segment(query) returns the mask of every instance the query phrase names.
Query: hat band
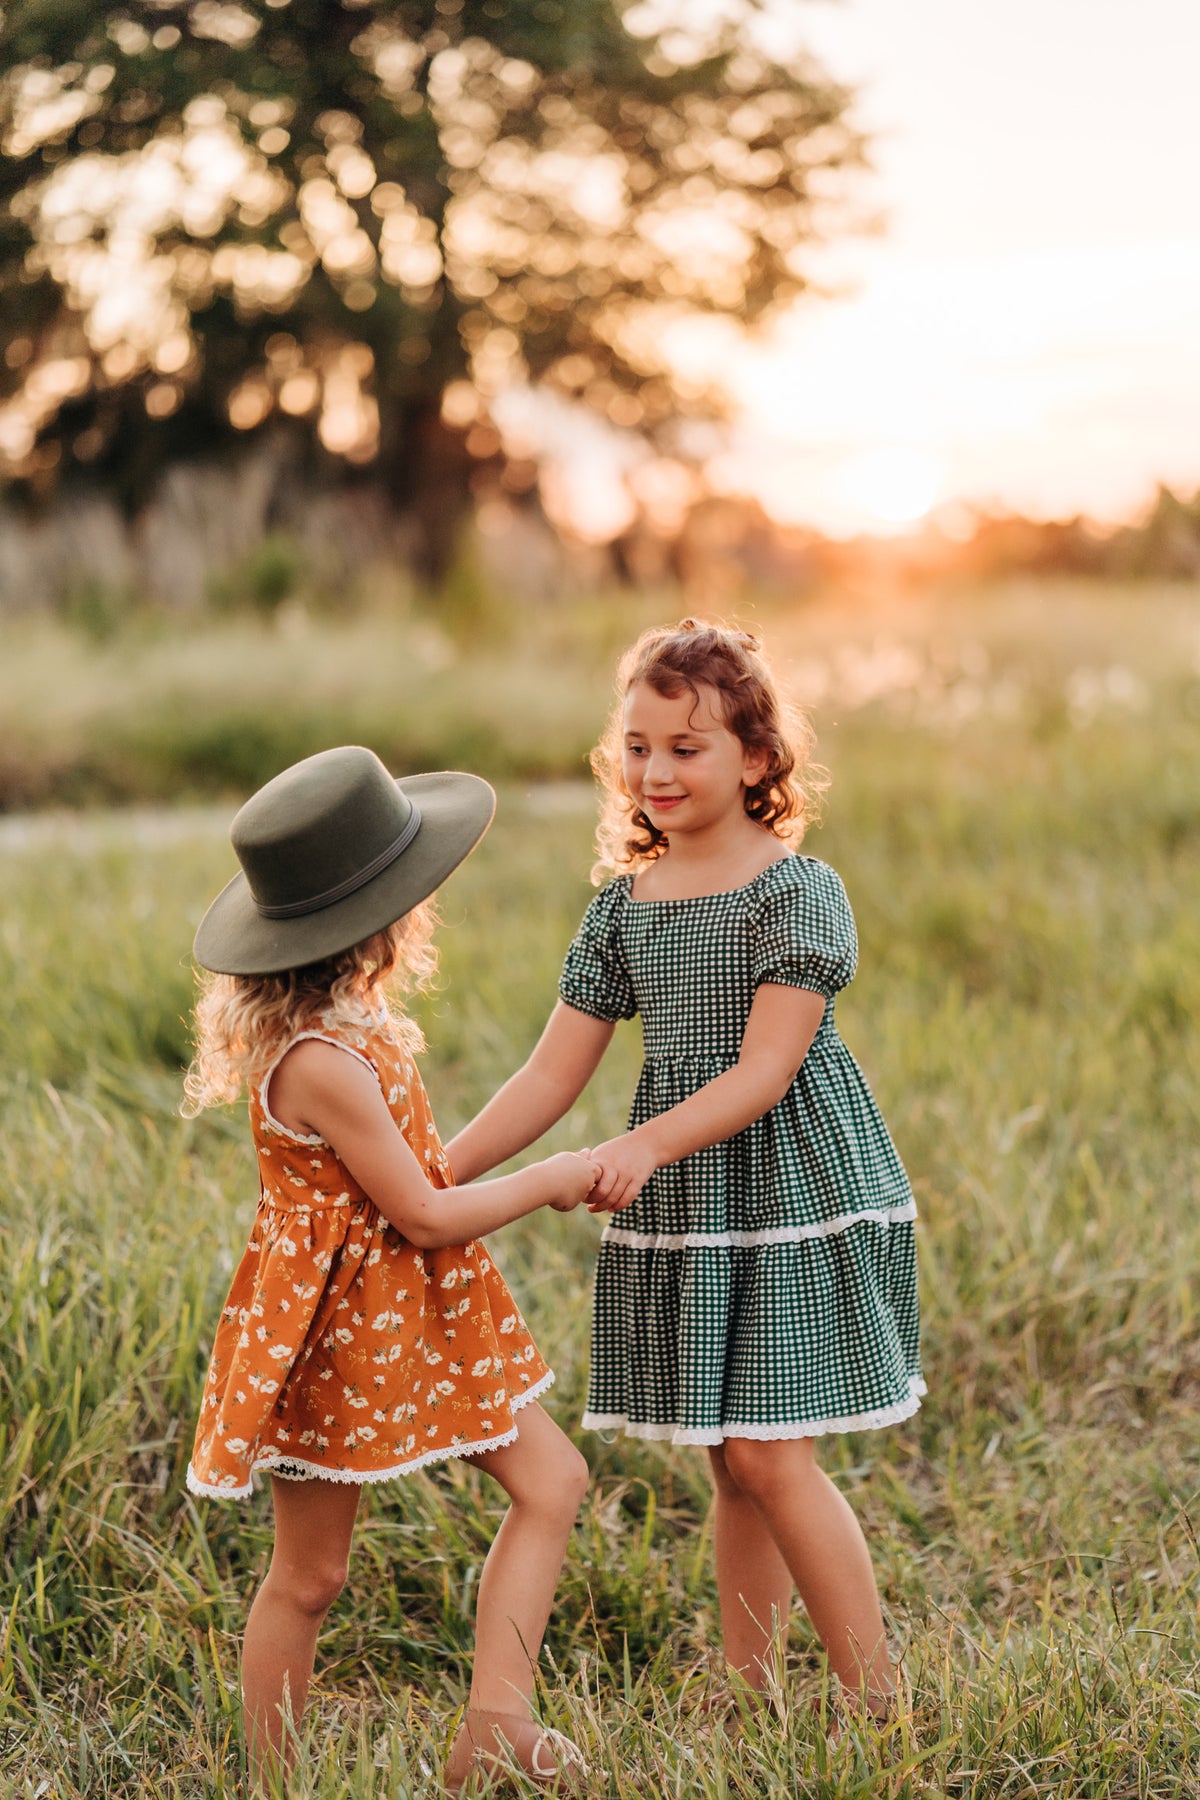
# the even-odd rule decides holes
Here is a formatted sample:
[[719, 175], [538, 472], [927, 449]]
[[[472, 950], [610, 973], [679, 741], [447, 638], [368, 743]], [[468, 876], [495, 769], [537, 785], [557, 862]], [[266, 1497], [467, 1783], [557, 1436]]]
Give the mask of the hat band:
[[411, 813], [404, 829], [398, 837], [362, 869], [336, 886], [316, 896], [296, 902], [273, 905], [256, 902], [257, 910], [262, 917], [270, 919], [284, 919], [300, 917], [323, 909], [359, 890], [394, 862], [412, 842], [420, 828], [421, 815], [416, 803], [410, 800]]

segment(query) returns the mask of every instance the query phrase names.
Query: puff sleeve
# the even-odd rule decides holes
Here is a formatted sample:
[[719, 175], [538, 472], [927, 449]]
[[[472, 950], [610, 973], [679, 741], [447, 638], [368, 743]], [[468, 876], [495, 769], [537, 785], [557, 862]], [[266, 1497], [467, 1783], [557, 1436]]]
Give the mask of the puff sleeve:
[[632, 981], [620, 941], [620, 920], [628, 884], [627, 877], [611, 881], [592, 901], [568, 950], [559, 987], [560, 998], [578, 1011], [608, 1022], [631, 1018], [637, 1009]]
[[768, 983], [809, 989], [831, 998], [853, 978], [857, 962], [857, 937], [852, 911], [841, 880], [833, 869], [816, 859], [798, 856], [772, 866], [779, 876], [767, 884], [752, 924], [754, 984]]

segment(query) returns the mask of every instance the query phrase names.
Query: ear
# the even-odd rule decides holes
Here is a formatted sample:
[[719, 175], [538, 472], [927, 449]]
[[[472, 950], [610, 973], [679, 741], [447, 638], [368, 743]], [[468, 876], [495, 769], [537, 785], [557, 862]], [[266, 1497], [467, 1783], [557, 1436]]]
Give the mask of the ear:
[[765, 748], [744, 751], [742, 785], [748, 789], [753, 787], [764, 778], [770, 763], [770, 754]]

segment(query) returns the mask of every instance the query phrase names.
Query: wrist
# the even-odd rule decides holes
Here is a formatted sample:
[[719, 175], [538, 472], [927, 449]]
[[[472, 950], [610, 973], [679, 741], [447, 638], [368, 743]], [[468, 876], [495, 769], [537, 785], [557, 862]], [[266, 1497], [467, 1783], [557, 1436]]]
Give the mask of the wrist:
[[538, 1178], [536, 1186], [536, 1197], [531, 1211], [552, 1204], [562, 1197], [564, 1185], [561, 1165], [555, 1166], [557, 1158], [548, 1158], [533, 1166]]
[[662, 1139], [661, 1131], [656, 1131], [657, 1121], [650, 1121], [636, 1128], [630, 1135], [637, 1147], [639, 1154], [644, 1155], [653, 1165], [656, 1170], [666, 1162], [672, 1160]]

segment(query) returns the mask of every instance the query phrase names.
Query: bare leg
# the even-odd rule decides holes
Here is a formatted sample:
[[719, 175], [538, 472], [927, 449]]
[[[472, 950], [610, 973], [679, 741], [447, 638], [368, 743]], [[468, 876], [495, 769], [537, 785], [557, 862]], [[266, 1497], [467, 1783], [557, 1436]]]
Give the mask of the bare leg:
[[792, 1575], [755, 1500], [736, 1484], [726, 1466], [723, 1445], [708, 1450], [716, 1490], [714, 1539], [719, 1598], [726, 1662], [754, 1690], [764, 1691], [778, 1674], [778, 1644], [786, 1632], [793, 1590]]
[[270, 1568], [254, 1599], [246, 1625], [242, 1659], [244, 1725], [253, 1785], [265, 1788], [272, 1770], [290, 1767], [290, 1753], [286, 1740], [290, 1723], [300, 1723], [313, 1668], [317, 1638], [327, 1612], [344, 1585], [360, 1487], [316, 1478], [300, 1482], [271, 1478], [275, 1521], [275, 1541]]
[[466, 1718], [447, 1765], [447, 1781], [452, 1790], [466, 1778], [475, 1750], [503, 1749], [502, 1738], [523, 1762], [533, 1755], [540, 1732], [529, 1712], [538, 1660], [568, 1539], [590, 1477], [585, 1460], [539, 1405], [531, 1403], [518, 1413], [518, 1440], [472, 1460], [498, 1481], [512, 1501], [493, 1542], [480, 1580], [476, 1621], [476, 1653]]
[[872, 1565], [863, 1532], [849, 1503], [816, 1463], [813, 1438], [763, 1442], [731, 1437], [723, 1445], [726, 1472], [758, 1508], [791, 1574], [837, 1677], [849, 1696], [862, 1696], [869, 1711], [883, 1715], [894, 1698], [894, 1680]]

